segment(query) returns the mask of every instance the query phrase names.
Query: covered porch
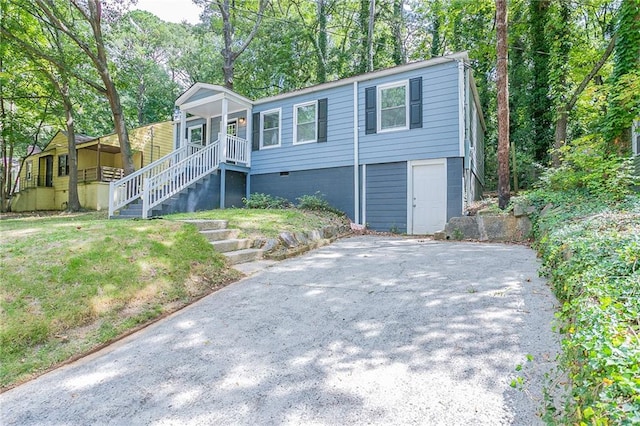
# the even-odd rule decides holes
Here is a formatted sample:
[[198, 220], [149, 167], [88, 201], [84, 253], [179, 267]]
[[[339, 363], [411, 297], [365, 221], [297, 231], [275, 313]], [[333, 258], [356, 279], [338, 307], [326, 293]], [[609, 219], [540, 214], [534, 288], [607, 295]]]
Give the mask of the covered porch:
[[[77, 178], [79, 183], [98, 182], [109, 182], [120, 179], [124, 176], [124, 171], [121, 158], [120, 149], [118, 145], [105, 144], [98, 140], [78, 146], [77, 152], [78, 160], [78, 165]], [[133, 159], [137, 169], [141, 167], [141, 156], [139, 152], [134, 152]]]
[[248, 131], [252, 125], [252, 102], [248, 99], [223, 87], [205, 83], [196, 83], [175, 101], [176, 111], [174, 117], [177, 130], [176, 134], [175, 149], [187, 146], [194, 149], [212, 144], [218, 143], [219, 162], [228, 166], [237, 166], [243, 169], [249, 169], [251, 162], [251, 145], [248, 139]]

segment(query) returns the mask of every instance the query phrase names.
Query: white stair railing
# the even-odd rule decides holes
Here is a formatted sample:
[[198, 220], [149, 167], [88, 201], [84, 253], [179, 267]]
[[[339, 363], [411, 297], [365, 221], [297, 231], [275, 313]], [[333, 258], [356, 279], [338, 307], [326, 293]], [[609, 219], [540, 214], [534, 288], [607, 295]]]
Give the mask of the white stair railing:
[[113, 217], [114, 213], [142, 196], [143, 186], [144, 181], [150, 177], [160, 173], [175, 164], [183, 160], [198, 150], [202, 149], [202, 145], [186, 144], [186, 145], [170, 153], [139, 170], [116, 181], [110, 182], [109, 197], [109, 217]]
[[[223, 150], [221, 154], [221, 162], [231, 161], [244, 164], [246, 167], [250, 167], [250, 163], [251, 147], [246, 139], [243, 139], [236, 136], [226, 135], [226, 142], [223, 146]], [[218, 136], [219, 141], [224, 141], [224, 135], [219, 132]]]
[[218, 166], [219, 162], [219, 141], [210, 144], [185, 158], [181, 161], [172, 165], [159, 173], [148, 177], [143, 182], [142, 201], [143, 199], [142, 218], [146, 219], [153, 208], [215, 170]]

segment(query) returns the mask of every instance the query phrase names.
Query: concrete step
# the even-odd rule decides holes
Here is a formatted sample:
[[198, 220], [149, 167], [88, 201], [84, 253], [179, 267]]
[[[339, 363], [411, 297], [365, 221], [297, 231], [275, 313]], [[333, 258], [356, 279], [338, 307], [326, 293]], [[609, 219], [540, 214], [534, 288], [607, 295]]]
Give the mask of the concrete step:
[[253, 241], [250, 239], [227, 239], [229, 240], [214, 241], [209, 243], [219, 252], [224, 253], [246, 249], [252, 248]]
[[263, 250], [259, 249], [245, 249], [241, 250], [223, 253], [228, 259], [231, 265], [249, 262], [262, 259], [263, 254]]
[[199, 231], [212, 230], [226, 229], [228, 221], [224, 220], [216, 220], [196, 219], [191, 220], [183, 220], [183, 222], [192, 224], [197, 227]]
[[200, 232], [207, 240], [212, 242], [215, 241], [227, 240], [232, 239], [236, 239], [240, 233], [240, 229], [216, 229], [214, 230], [205, 230]]

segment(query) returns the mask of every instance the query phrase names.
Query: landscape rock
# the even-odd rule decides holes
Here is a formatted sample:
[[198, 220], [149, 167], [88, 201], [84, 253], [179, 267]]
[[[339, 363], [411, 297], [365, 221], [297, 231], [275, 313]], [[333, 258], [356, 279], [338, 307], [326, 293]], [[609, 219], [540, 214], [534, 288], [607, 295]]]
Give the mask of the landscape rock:
[[280, 240], [289, 248], [294, 248], [298, 246], [298, 242], [295, 237], [295, 235], [288, 232], [283, 232], [279, 234], [279, 236]]
[[514, 242], [525, 241], [529, 238], [532, 228], [531, 220], [525, 215], [518, 217], [511, 215], [481, 215], [477, 216], [467, 216], [451, 218], [446, 225], [444, 232], [444, 239], [451, 240], [473, 240], [503, 242], [508, 241]]
[[480, 239], [480, 233], [478, 227], [478, 221], [477, 216], [463, 216], [461, 217], [457, 217], [451, 218], [445, 226], [444, 234], [444, 238], [448, 240], [453, 240], [472, 239], [476, 240]]

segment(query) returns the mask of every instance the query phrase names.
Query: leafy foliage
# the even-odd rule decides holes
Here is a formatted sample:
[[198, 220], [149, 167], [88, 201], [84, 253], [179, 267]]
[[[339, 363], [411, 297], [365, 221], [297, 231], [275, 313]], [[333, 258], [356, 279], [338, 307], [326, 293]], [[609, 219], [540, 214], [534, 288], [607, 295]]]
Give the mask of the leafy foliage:
[[267, 194], [261, 193], [255, 193], [251, 194], [249, 198], [242, 198], [243, 202], [246, 208], [253, 209], [281, 209], [289, 207], [291, 204], [289, 201], [281, 197], [278, 197]]
[[318, 191], [313, 195], [304, 195], [298, 198], [298, 208], [306, 210], [322, 211], [331, 212], [340, 215], [344, 215], [343, 212], [330, 205], [328, 201], [324, 199], [322, 194]]
[[557, 150], [563, 164], [559, 167], [546, 170], [541, 179], [541, 185], [555, 191], [585, 190], [590, 196], [597, 199], [617, 201], [621, 200], [632, 192], [632, 185], [638, 181], [638, 177], [634, 173], [634, 167], [631, 159], [622, 159], [612, 154], [607, 154], [606, 143], [602, 136], [595, 134], [579, 138]]
[[640, 420], [640, 264], [640, 197], [630, 196], [616, 203], [605, 202], [603, 197], [594, 197], [589, 188], [583, 186], [560, 192], [552, 190], [547, 186], [528, 195], [529, 201], [545, 211], [535, 219], [536, 246], [543, 261], [542, 273], [548, 277], [556, 295], [563, 305], [556, 315], [561, 326], [563, 352], [559, 359], [560, 368], [569, 378], [567, 397], [560, 408], [549, 404], [546, 421], [555, 424], [638, 424]]

